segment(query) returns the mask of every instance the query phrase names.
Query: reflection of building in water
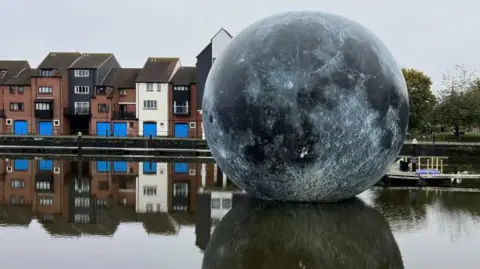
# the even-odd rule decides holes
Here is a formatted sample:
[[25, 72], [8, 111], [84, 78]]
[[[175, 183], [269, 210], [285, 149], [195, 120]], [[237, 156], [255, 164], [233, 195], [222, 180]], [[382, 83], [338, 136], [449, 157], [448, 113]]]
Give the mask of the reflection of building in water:
[[137, 178], [136, 189], [137, 196], [136, 207], [136, 211], [139, 213], [154, 212], [168, 212], [168, 167], [167, 163], [147, 162], [141, 162], [139, 165], [139, 174]]
[[233, 206], [243, 199], [248, 199], [248, 196], [243, 192], [235, 189], [220, 191], [218, 189], [211, 191], [207, 188], [197, 193], [197, 208], [195, 229], [196, 235], [196, 244], [201, 250], [205, 250], [214, 227], [225, 215]]

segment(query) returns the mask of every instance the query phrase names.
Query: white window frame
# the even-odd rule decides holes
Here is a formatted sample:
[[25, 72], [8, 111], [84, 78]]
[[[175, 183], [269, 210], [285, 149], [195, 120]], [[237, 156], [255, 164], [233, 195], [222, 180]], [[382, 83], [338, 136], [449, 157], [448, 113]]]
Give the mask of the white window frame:
[[146, 83], [146, 91], [153, 91], [153, 83]]
[[143, 186], [143, 195], [146, 196], [157, 196], [158, 190], [157, 186], [149, 185], [145, 185], [147, 186]]
[[143, 103], [143, 109], [146, 110], [157, 110], [158, 108], [158, 104], [157, 100], [144, 100]]
[[89, 77], [89, 70], [81, 69], [76, 70], [74, 72], [74, 76], [77, 77]]
[[53, 91], [53, 87], [49, 86], [39, 86], [38, 89], [38, 93], [41, 94], [51, 94]]
[[39, 102], [35, 103], [35, 110], [47, 111], [52, 110], [51, 105], [51, 103], [47, 102]]
[[74, 86], [74, 90], [75, 94], [89, 94], [89, 86]]

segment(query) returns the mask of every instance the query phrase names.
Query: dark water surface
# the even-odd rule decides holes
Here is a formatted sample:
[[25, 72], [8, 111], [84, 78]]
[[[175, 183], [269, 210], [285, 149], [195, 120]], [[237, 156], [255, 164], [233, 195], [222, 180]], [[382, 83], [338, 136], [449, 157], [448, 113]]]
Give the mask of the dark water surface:
[[0, 160], [0, 260], [3, 268], [18, 269], [37, 267], [54, 269], [125, 268], [212, 268], [402, 268], [480, 268], [480, 193], [468, 191], [414, 190], [397, 190], [371, 189], [350, 202], [323, 205], [270, 203], [251, 199], [233, 186], [213, 164], [134, 163], [130, 162], [88, 162], [25, 160]]

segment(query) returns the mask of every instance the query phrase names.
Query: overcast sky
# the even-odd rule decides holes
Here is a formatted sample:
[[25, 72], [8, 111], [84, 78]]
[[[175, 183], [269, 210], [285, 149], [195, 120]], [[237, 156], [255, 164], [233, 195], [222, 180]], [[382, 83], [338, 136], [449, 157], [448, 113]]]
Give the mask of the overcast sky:
[[380, 37], [392, 51], [401, 66], [419, 68], [432, 76], [437, 88], [440, 86], [441, 74], [447, 70], [451, 70], [455, 64], [463, 64], [468, 68], [480, 68], [480, 35], [476, 32], [480, 27], [479, 2], [471, 0], [405, 0], [401, 1], [379, 0], [188, 0], [83, 0], [79, 1], [63, 0], [0, 0], [1, 21], [0, 32], [0, 59], [27, 59], [35, 68], [50, 51], [113, 52], [123, 67], [141, 67], [148, 56], [180, 56], [183, 65], [194, 65], [196, 56], [208, 43], [217, 30], [224, 27], [234, 35], [253, 22], [266, 16], [280, 12], [292, 10], [320, 10], [342, 14], [368, 27]]

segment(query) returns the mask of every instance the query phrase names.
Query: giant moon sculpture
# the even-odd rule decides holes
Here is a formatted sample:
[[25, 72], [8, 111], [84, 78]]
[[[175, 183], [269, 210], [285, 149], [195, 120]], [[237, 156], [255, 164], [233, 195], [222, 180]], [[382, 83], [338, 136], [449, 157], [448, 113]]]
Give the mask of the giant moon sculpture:
[[400, 68], [384, 43], [370, 31], [357, 23], [338, 15], [321, 12], [289, 12], [268, 17], [249, 26], [234, 38], [213, 65], [207, 79], [203, 100], [203, 121], [206, 140], [218, 165], [233, 182], [251, 194], [266, 200], [329, 202], [351, 198], [372, 186], [384, 175], [397, 156], [402, 146], [407, 127], [409, 108], [406, 84]]

